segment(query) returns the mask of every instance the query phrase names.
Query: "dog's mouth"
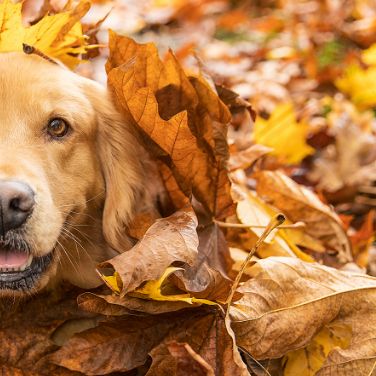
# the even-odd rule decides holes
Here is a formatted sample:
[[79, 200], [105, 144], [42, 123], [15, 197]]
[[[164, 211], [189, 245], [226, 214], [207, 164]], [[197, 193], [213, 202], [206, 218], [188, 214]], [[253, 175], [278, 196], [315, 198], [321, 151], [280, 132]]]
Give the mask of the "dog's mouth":
[[52, 252], [40, 257], [33, 257], [28, 251], [8, 248], [0, 246], [0, 290], [15, 290], [24, 291], [31, 290], [36, 285], [42, 274], [46, 271], [52, 260]]

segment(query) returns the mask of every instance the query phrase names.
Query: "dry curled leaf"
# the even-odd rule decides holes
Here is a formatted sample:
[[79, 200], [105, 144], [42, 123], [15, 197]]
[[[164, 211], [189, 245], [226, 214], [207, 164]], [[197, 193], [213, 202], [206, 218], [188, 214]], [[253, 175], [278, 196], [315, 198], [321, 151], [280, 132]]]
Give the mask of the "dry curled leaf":
[[240, 169], [246, 169], [253, 165], [256, 161], [265, 155], [271, 152], [273, 149], [263, 145], [256, 144], [249, 147], [245, 150], [243, 150], [231, 155], [229, 162], [229, 169], [231, 172]]
[[207, 82], [200, 77], [188, 77], [170, 50], [163, 62], [159, 58], [157, 48], [152, 44], [138, 44], [129, 38], [110, 33], [110, 56], [106, 66], [109, 86], [114, 93], [118, 105], [124, 112], [147, 139], [148, 144], [152, 144], [149, 148], [155, 158], [159, 159], [169, 167], [181, 191], [189, 198], [192, 194], [216, 217], [223, 218], [233, 211], [233, 205], [230, 193], [230, 182], [227, 175], [226, 166], [228, 155], [228, 148], [226, 140], [227, 125], [230, 120], [230, 113]]
[[[1, 310], [0, 340], [4, 343], [0, 352], [0, 371], [5, 375], [24, 376], [45, 375], [72, 376], [76, 373], [49, 363], [48, 356], [58, 348], [57, 340], [63, 338], [69, 338], [74, 332], [87, 329], [87, 320], [92, 320], [92, 325], [95, 325], [97, 315], [79, 310], [76, 303], [77, 290], [57, 290], [51, 294], [43, 294], [23, 302], [27, 304], [8, 304], [3, 300]], [[71, 324], [70, 330], [65, 327], [67, 323]]]
[[234, 303], [232, 310], [233, 327], [239, 346], [245, 349], [257, 359], [277, 358], [291, 351], [307, 346], [318, 332], [328, 324], [349, 327], [352, 333], [348, 348], [332, 348], [317, 375], [352, 375], [351, 370], [359, 370], [359, 375], [368, 374], [360, 372], [362, 369], [370, 372], [376, 359], [376, 341], [373, 334], [376, 323], [375, 309], [376, 279], [369, 276], [341, 271], [314, 263], [306, 263], [298, 259], [271, 257], [256, 262], [261, 271], [256, 276], [243, 284], [240, 290], [244, 295], [240, 300]]
[[[221, 257], [219, 253], [220, 247], [224, 247], [223, 254], [228, 251], [223, 235], [215, 226], [214, 231], [200, 237], [196, 230], [197, 222], [196, 216], [190, 207], [175, 213], [170, 217], [158, 219], [147, 231], [142, 239], [130, 250], [99, 265], [99, 272], [102, 278], [109, 288], [123, 298], [129, 293], [134, 292], [133, 297], [148, 299], [161, 300], [168, 302], [180, 301], [192, 304], [215, 304], [206, 300], [212, 301], [225, 299], [231, 286], [231, 280], [225, 275], [225, 271], [221, 272]], [[161, 286], [172, 272], [177, 275], [176, 285], [183, 291], [176, 291], [166, 296], [159, 291]], [[183, 268], [167, 268], [174, 264], [179, 264]], [[170, 305], [171, 309], [175, 310], [176, 305]], [[150, 309], [146, 303], [146, 313]], [[144, 286], [140, 286], [143, 282], [147, 282]], [[127, 306], [126, 302], [122, 305]]]
[[295, 222], [303, 221], [307, 224], [306, 232], [314, 238], [319, 239], [324, 246], [337, 252], [338, 261], [344, 263], [352, 260], [351, 247], [350, 243], [340, 219], [336, 213], [328, 206], [321, 202], [317, 196], [307, 188], [296, 183], [280, 171], [264, 171], [257, 174], [257, 193], [269, 203], [280, 210], [291, 220]]
[[175, 262], [192, 264], [197, 257], [198, 237], [196, 232], [197, 220], [195, 215], [191, 208], [186, 208], [166, 218], [158, 219], [148, 230], [140, 242], [129, 251], [119, 255], [99, 265], [99, 271], [103, 276], [103, 270], [110, 268], [117, 273], [120, 296], [124, 296], [128, 292], [133, 291], [144, 282], [150, 280], [156, 280], [162, 276], [168, 266]]
[[75, 335], [56, 352], [50, 356], [49, 360], [53, 363], [73, 371], [77, 371], [89, 375], [104, 375], [113, 372], [124, 372], [138, 367], [144, 364], [147, 358], [148, 352], [162, 340], [168, 331], [176, 326], [175, 321], [152, 317], [146, 318], [145, 316], [142, 320], [132, 317], [127, 316], [110, 323], [103, 323], [97, 327]]
[[[150, 375], [159, 365], [158, 354], [165, 345], [169, 346], [174, 341], [188, 344], [201, 364], [207, 365], [213, 369], [215, 375], [230, 376], [234, 375], [245, 376], [249, 375], [240, 359], [240, 355], [234, 347], [233, 340], [219, 314], [205, 310], [195, 310], [172, 314], [145, 316], [141, 319], [133, 316], [124, 316], [111, 322], [103, 323], [96, 327], [75, 335], [56, 352], [49, 357], [50, 361], [57, 365], [89, 375], [102, 375], [114, 372], [124, 372], [142, 366], [146, 361], [149, 353], [157, 363], [151, 366]], [[167, 357], [165, 361], [172, 360]]]

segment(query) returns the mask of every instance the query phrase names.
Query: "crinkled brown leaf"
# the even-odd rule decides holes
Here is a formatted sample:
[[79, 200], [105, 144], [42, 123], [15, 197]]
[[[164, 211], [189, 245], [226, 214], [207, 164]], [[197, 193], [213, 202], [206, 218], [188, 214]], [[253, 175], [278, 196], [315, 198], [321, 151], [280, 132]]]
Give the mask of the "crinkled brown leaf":
[[189, 207], [166, 218], [158, 219], [149, 229], [139, 243], [138, 243], [130, 250], [111, 259], [99, 265], [99, 271], [103, 272], [104, 269], [111, 268], [116, 271], [119, 278], [118, 284], [120, 288], [120, 296], [124, 296], [128, 292], [133, 291], [145, 281], [152, 280], [157, 280], [164, 272], [168, 266], [175, 262], [193, 264], [197, 256], [198, 238], [196, 231], [197, 221], [195, 214]]
[[329, 323], [351, 327], [352, 335], [350, 346], [346, 349], [335, 349], [331, 351], [319, 374], [328, 375], [352, 375], [344, 370], [367, 369], [369, 373], [373, 365], [370, 359], [376, 360], [376, 340], [374, 334], [376, 326], [375, 306], [376, 290], [376, 279], [365, 275], [344, 272], [314, 263], [306, 263], [298, 259], [275, 257], [256, 261], [261, 270], [255, 278], [244, 283], [240, 289], [244, 295], [239, 301], [235, 302], [232, 309], [233, 327], [238, 345], [246, 350], [257, 359], [278, 358], [290, 351], [305, 347], [320, 330]]
[[246, 169], [251, 166], [259, 159], [273, 150], [269, 147], [262, 145], [256, 144], [251, 146], [244, 150], [238, 152], [231, 155], [229, 162], [229, 170], [234, 171], [238, 169]]
[[302, 221], [306, 223], [306, 232], [313, 237], [320, 239], [326, 247], [335, 251], [338, 253], [338, 260], [341, 262], [347, 262], [352, 260], [351, 247], [350, 243], [340, 219], [336, 213], [328, 206], [322, 203], [316, 195], [307, 188], [296, 183], [280, 171], [264, 171], [257, 174], [257, 193], [261, 196], [268, 202], [283, 212], [288, 218], [294, 222]]
[[124, 372], [139, 367], [147, 361], [149, 351], [152, 356], [155, 347], [169, 344], [173, 341], [185, 343], [214, 370], [214, 375], [218, 376], [249, 375], [234, 345], [233, 340], [227, 330], [223, 319], [219, 314], [205, 310], [189, 310], [176, 314], [146, 316], [142, 318], [131, 316], [124, 316], [112, 322], [102, 323], [97, 327], [75, 335], [56, 352], [49, 357], [50, 361], [60, 366], [89, 375], [102, 375], [114, 372]]
[[206, 262], [202, 260], [203, 261], [198, 261], [191, 267], [187, 267], [184, 272], [177, 272], [176, 274], [179, 279], [177, 285], [183, 290], [198, 298], [207, 299], [214, 301], [224, 302], [228, 295], [233, 281], [226, 277], [218, 271], [212, 268], [210, 268]]
[[[182, 292], [185, 291], [194, 298], [208, 299], [212, 301], [224, 301], [228, 295], [232, 282], [227, 275], [232, 262], [224, 236], [218, 226], [210, 223], [196, 233], [197, 219], [192, 209], [187, 208], [177, 212], [170, 217], [157, 220], [149, 229], [139, 243], [129, 251], [99, 265], [99, 270], [104, 280], [113, 291], [120, 294], [118, 304], [128, 309], [154, 313], [172, 311], [186, 307], [187, 305], [166, 303], [161, 307], [155, 304], [135, 300], [125, 295], [133, 291], [145, 281], [155, 281], [162, 277], [168, 267], [174, 263], [183, 266], [182, 271], [174, 271], [175, 277], [174, 282], [182, 291], [176, 291], [167, 295], [175, 295], [170, 300], [178, 300], [180, 296], [182, 301], [189, 296], [183, 297]], [[153, 293], [146, 296], [135, 296], [138, 298], [153, 299]]]
[[[55, 340], [57, 333], [63, 334], [66, 338], [76, 330], [82, 330], [81, 322], [96, 317], [96, 315], [79, 310], [76, 301], [77, 291], [61, 291], [57, 289], [53, 294], [43, 294], [20, 304], [3, 301], [1, 307], [0, 339], [3, 344], [0, 351], [0, 370], [3, 375], [18, 375], [22, 376], [47, 375], [68, 376], [77, 374], [70, 371], [49, 363], [46, 358], [58, 348]], [[72, 323], [69, 333], [63, 328], [66, 323]]]
[[[219, 313], [208, 314], [204, 315], [201, 313], [191, 313], [190, 317], [184, 322], [182, 322], [180, 327], [168, 334], [160, 346], [168, 344], [173, 341], [189, 344], [193, 350], [211, 366], [216, 376], [232, 376], [234, 375], [245, 376], [249, 375], [244, 364], [241, 360], [238, 350], [234, 348], [233, 339], [227, 329], [224, 320]], [[159, 351], [161, 351], [161, 346], [155, 350], [155, 353], [151, 352], [154, 362], [156, 359]], [[151, 375], [156, 375], [159, 373], [151, 373]], [[154, 367], [159, 366], [157, 363]], [[151, 369], [153, 371], [153, 363]], [[167, 363], [170, 360], [166, 359]]]
[[67, 369], [83, 373], [87, 375], [104, 375], [113, 372], [124, 372], [138, 367], [144, 364], [148, 356], [148, 352], [162, 340], [168, 331], [178, 324], [172, 320], [164, 320], [159, 317], [152, 317], [136, 318], [129, 316], [118, 318], [115, 322], [102, 324], [97, 327], [75, 335], [55, 353], [50, 356], [49, 360], [54, 363]]
[[256, 113], [253, 109], [250, 103], [242, 98], [239, 94], [225, 87], [220, 85], [216, 85], [217, 92], [221, 100], [228, 106], [230, 110], [233, 115], [241, 112], [248, 111], [251, 116], [253, 121], [257, 120], [256, 119]]
[[153, 145], [149, 150], [157, 158], [164, 162], [171, 170], [180, 189], [188, 198], [193, 194], [216, 218], [223, 218], [233, 211], [233, 205], [230, 193], [230, 182], [227, 175], [226, 165], [228, 150], [226, 139], [227, 125], [230, 119], [230, 113], [217, 95], [201, 77], [188, 77], [180, 66], [170, 50], [163, 63], [160, 59], [156, 47], [152, 44], [140, 45], [128, 38], [110, 33], [110, 56], [106, 66], [108, 74], [108, 82], [115, 95], [118, 106], [125, 111], [126, 115], [130, 114], [135, 125], [139, 128], [149, 144], [151, 140]]
[[219, 301], [225, 301], [231, 288], [232, 282], [228, 275], [232, 268], [233, 263], [225, 237], [222, 231], [218, 225], [212, 222], [211, 214], [202, 209], [204, 208], [196, 203], [195, 210], [198, 216], [199, 223], [197, 232], [199, 238], [198, 255], [194, 264], [186, 267], [184, 271], [178, 271], [175, 275], [179, 278], [177, 285], [183, 290], [192, 293], [195, 297]]

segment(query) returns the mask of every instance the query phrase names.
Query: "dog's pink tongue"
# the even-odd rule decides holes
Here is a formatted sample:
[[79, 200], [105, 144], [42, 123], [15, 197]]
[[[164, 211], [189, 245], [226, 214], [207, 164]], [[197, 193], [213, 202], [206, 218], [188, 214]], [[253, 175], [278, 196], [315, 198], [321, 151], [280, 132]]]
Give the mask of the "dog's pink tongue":
[[5, 250], [0, 250], [0, 268], [18, 268], [20, 267], [26, 263], [28, 259], [28, 257], [27, 253], [23, 252], [14, 251], [10, 250], [11, 251]]

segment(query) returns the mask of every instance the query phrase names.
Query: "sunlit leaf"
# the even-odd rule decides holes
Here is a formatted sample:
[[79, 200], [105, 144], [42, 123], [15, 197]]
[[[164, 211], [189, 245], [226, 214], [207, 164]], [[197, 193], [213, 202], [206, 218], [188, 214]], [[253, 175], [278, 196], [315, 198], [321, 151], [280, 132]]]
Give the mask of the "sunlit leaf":
[[255, 141], [259, 144], [273, 148], [272, 154], [281, 158], [284, 162], [292, 164], [299, 163], [305, 157], [313, 153], [314, 149], [307, 144], [306, 140], [308, 133], [308, 125], [302, 122], [298, 122], [293, 108], [293, 104], [288, 102], [278, 105], [267, 120], [260, 117], [256, 118], [254, 134]]
[[143, 286], [137, 289], [129, 295], [139, 297], [146, 299], [149, 299], [161, 301], [179, 301], [186, 302], [190, 304], [197, 303], [211, 305], [216, 305], [216, 303], [205, 299], [201, 299], [192, 297], [188, 294], [172, 294], [166, 295], [162, 294], [162, 286], [170, 275], [179, 270], [183, 270], [181, 268], [173, 267], [169, 267], [158, 280], [154, 280], [146, 282]]
[[354, 103], [358, 106], [363, 109], [371, 108], [376, 106], [376, 65], [365, 69], [356, 65], [351, 65], [345, 70], [344, 75], [335, 81], [337, 87], [343, 92], [349, 95]]
[[59, 59], [69, 67], [72, 68], [80, 62], [78, 55], [86, 53], [88, 48], [94, 47], [87, 45], [85, 35], [84, 37], [80, 20], [88, 11], [90, 7], [90, 2], [84, 0], [79, 2], [74, 9], [52, 15], [47, 15], [32, 26], [23, 26], [21, 19], [22, 2], [15, 4], [8, 0], [4, 0], [0, 5], [0, 52], [22, 51], [24, 43], [31, 45], [50, 57]]
[[284, 358], [284, 376], [314, 376], [324, 363], [331, 350], [332, 350], [338, 347], [342, 348], [346, 348], [349, 346], [351, 339], [351, 327], [344, 325], [333, 325], [325, 327], [315, 336], [307, 347], [286, 354]]

